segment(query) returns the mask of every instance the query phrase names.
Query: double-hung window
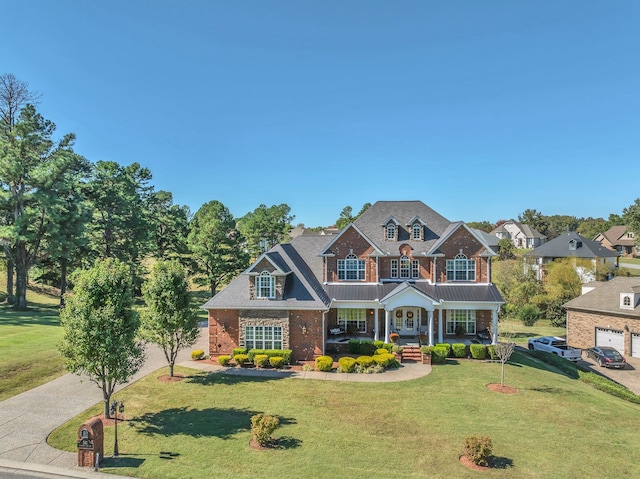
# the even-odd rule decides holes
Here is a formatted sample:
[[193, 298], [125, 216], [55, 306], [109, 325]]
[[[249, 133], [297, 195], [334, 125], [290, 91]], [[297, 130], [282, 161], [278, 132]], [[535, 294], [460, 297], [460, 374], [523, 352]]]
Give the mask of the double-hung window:
[[395, 241], [396, 239], [396, 228], [395, 224], [391, 223], [388, 223], [386, 227], [386, 240], [391, 241]]
[[408, 257], [403, 255], [400, 259], [400, 278], [409, 278], [410, 276], [410, 262]]
[[338, 280], [365, 280], [365, 260], [359, 260], [355, 254], [350, 254], [344, 259], [338, 260]]
[[256, 298], [265, 298], [270, 299], [275, 298], [275, 280], [274, 276], [267, 271], [263, 271], [261, 274], [256, 277]]
[[415, 259], [413, 260], [412, 261], [412, 274], [411, 272], [412, 278], [419, 278], [419, 260]]
[[413, 224], [412, 229], [412, 239], [415, 240], [421, 240], [422, 238], [422, 232], [423, 226], [419, 223], [417, 222]]
[[475, 281], [476, 271], [476, 267], [475, 260], [468, 260], [466, 256], [461, 253], [456, 256], [454, 260], [446, 260], [447, 279], [450, 281]]
[[356, 331], [360, 333], [366, 333], [366, 309], [346, 308], [338, 308], [338, 325], [345, 331]]
[[245, 346], [248, 350], [253, 349], [283, 349], [282, 332], [282, 326], [263, 326], [251, 325], [249, 326], [245, 326]]
[[476, 334], [476, 317], [475, 310], [447, 310], [446, 315], [446, 334], [456, 334], [460, 331], [463, 331], [463, 334]]
[[398, 278], [398, 260], [393, 258], [390, 262], [390, 277], [393, 278]]

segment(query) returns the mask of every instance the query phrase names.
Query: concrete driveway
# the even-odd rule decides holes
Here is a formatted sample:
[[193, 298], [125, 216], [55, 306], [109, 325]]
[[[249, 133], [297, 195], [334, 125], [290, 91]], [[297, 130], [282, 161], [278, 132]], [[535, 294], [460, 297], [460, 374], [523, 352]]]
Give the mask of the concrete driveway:
[[627, 361], [627, 367], [623, 369], [612, 369], [598, 366], [596, 362], [586, 356], [586, 354], [583, 350], [582, 359], [579, 363], [583, 366], [587, 367], [594, 372], [601, 374], [626, 387], [636, 394], [640, 395], [640, 358], [625, 358]]

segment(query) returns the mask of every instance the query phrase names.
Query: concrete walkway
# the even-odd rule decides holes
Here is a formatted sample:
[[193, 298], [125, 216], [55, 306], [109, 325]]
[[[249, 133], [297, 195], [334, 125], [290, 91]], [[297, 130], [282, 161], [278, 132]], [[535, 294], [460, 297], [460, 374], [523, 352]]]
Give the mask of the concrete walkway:
[[[82, 412], [103, 400], [101, 389], [94, 383], [84, 378], [69, 373], [50, 382], [0, 402], [0, 470], [30, 471], [48, 474], [52, 477], [61, 476], [66, 470], [70, 477], [118, 477], [111, 474], [105, 475], [77, 467], [77, 454], [61, 451], [50, 447], [46, 442], [48, 435], [55, 429]], [[181, 352], [177, 361], [178, 365], [211, 372], [235, 375], [274, 377], [362, 382], [383, 382], [404, 381], [427, 375], [431, 372], [431, 365], [403, 364], [401, 368], [378, 374], [344, 374], [309, 371], [271, 370], [259, 370], [252, 368], [225, 368], [206, 361], [192, 361], [189, 356], [192, 349], [208, 350], [206, 327], [203, 327], [198, 342], [193, 347]], [[143, 367], [128, 384], [119, 386], [117, 391], [145, 376], [167, 365], [163, 352], [155, 345], [150, 345], [147, 350], [147, 358]]]

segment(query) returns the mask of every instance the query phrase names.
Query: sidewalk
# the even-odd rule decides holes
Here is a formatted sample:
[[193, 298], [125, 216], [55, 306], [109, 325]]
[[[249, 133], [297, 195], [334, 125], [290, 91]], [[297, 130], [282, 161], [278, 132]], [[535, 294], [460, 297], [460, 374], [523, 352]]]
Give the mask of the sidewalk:
[[[47, 436], [55, 429], [80, 413], [103, 400], [101, 389], [94, 382], [69, 373], [48, 383], [0, 402], [0, 473], [3, 468], [14, 470], [26, 470], [60, 476], [67, 470], [67, 477], [93, 478], [105, 476], [88, 468], [81, 469], [77, 467], [77, 454], [54, 449], [46, 443]], [[309, 371], [269, 370], [222, 367], [207, 361], [192, 361], [189, 356], [192, 349], [208, 350], [205, 326], [197, 343], [191, 348], [180, 352], [176, 364], [199, 370], [232, 375], [273, 377], [360, 382], [392, 382], [409, 380], [428, 375], [432, 366], [405, 362], [398, 370], [390, 370], [380, 374], [346, 374]], [[147, 350], [147, 358], [143, 367], [128, 384], [119, 386], [116, 391], [167, 365], [163, 352], [156, 345], [150, 345]], [[109, 474], [110, 478], [119, 477]]]

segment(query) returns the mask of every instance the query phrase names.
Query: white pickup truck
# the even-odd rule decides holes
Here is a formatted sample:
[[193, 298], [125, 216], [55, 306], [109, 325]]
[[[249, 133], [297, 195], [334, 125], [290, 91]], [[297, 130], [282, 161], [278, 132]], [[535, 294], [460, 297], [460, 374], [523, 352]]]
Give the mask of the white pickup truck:
[[576, 348], [569, 347], [564, 339], [553, 337], [546, 337], [532, 338], [528, 340], [528, 349], [549, 352], [574, 362], [581, 359], [581, 350]]

